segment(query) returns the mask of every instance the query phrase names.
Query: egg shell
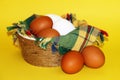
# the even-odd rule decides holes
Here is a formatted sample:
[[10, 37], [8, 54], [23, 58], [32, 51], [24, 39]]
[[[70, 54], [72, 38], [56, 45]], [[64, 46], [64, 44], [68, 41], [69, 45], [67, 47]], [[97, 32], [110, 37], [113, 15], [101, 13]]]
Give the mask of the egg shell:
[[85, 65], [92, 68], [98, 68], [102, 66], [103, 66], [103, 65], [105, 62], [105, 57], [103, 51], [102, 53], [102, 49], [101, 51], [98, 47], [91, 45], [92, 46], [88, 46], [83, 49], [81, 53], [82, 53], [83, 57], [84, 57]]
[[56, 15], [50, 14], [48, 15], [46, 16], [48, 16], [52, 19], [53, 23], [53, 24], [52, 28], [56, 30], [61, 34], [59, 35], [65, 35], [74, 30], [75, 28], [73, 24], [67, 20], [62, 18], [62, 17]]
[[52, 28], [53, 22], [51, 18], [47, 16], [42, 16], [35, 18], [30, 24], [30, 31], [35, 35], [37, 35], [41, 30], [49, 28]]
[[70, 51], [66, 53], [62, 58], [61, 63], [61, 67], [64, 72], [69, 74], [73, 74], [78, 72], [83, 68], [84, 64], [84, 60], [82, 55], [80, 55], [82, 54], [77, 51]]
[[60, 20], [53, 24], [53, 29], [56, 29], [60, 34], [61, 35], [65, 35], [74, 30], [75, 28], [72, 23], [71, 23], [68, 21], [64, 19], [60, 19]]
[[46, 16], [50, 17], [52, 19], [53, 23], [55, 23], [61, 19], [63, 18], [55, 14], [46, 14]]
[[49, 29], [45, 29], [41, 31], [37, 34], [37, 37], [42, 37], [46, 38], [51, 37], [56, 37], [60, 36], [59, 32], [54, 29], [48, 28]]

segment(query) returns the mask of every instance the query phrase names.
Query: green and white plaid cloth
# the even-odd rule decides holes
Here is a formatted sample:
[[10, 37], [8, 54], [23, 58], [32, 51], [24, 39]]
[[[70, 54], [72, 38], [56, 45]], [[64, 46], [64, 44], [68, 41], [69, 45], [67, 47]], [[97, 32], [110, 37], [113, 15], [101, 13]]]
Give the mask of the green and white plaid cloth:
[[[88, 26], [90, 25], [86, 26], [87, 27], [83, 26], [85, 27], [81, 26], [79, 27], [74, 30], [66, 35], [58, 37], [52, 38], [45, 38], [42, 42], [41, 40], [40, 47], [41, 47], [45, 49], [47, 43], [52, 42], [53, 46], [52, 44], [53, 53], [55, 51], [59, 51], [59, 53], [63, 54], [70, 50], [72, 50], [81, 51], [85, 46], [92, 45], [96, 43], [97, 43], [98, 46], [101, 46], [103, 44], [104, 40], [104, 34], [102, 34], [101, 30], [98, 29], [92, 26]], [[43, 45], [44, 44], [46, 45]]]

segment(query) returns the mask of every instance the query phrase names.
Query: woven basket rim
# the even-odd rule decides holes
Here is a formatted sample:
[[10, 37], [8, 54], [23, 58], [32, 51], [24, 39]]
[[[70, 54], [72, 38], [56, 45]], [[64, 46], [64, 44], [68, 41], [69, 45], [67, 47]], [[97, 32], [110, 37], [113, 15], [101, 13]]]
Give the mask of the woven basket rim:
[[21, 33], [17, 31], [17, 34], [23, 38], [30, 40], [36, 41], [35, 40], [35, 38], [27, 36], [22, 35]]

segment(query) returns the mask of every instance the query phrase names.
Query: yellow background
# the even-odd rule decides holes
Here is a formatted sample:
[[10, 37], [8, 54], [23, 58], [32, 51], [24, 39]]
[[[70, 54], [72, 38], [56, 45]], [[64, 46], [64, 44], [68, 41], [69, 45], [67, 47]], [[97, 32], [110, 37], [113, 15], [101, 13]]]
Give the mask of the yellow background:
[[[120, 35], [120, 8], [120, 1], [118, 0], [0, 0], [0, 80], [120, 80]], [[104, 66], [98, 69], [93, 69], [86, 67], [85, 67], [78, 73], [70, 75], [63, 72], [60, 67], [52, 68], [46, 68], [33, 66], [25, 62], [22, 57], [19, 49], [12, 45], [12, 37], [8, 37], [6, 27], [11, 25], [13, 22], [17, 22], [21, 20], [23, 20], [35, 13], [38, 14], [44, 14], [53, 13], [59, 15], [61, 15], [67, 13], [76, 13], [77, 17], [81, 20], [83, 19], [87, 20], [88, 23], [92, 25], [107, 31], [109, 34], [108, 41], [106, 41], [104, 46], [102, 48], [105, 54], [106, 60]]]

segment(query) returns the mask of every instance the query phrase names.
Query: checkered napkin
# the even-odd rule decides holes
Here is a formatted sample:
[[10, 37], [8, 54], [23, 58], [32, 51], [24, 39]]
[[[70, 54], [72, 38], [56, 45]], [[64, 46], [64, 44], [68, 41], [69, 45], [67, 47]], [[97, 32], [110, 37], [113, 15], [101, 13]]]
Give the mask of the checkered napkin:
[[[45, 44], [49, 44], [47, 43], [52, 42], [52, 46], [50, 47], [52, 47], [52, 51], [55, 52], [55, 51], [59, 51], [59, 53], [63, 54], [67, 52], [68, 51], [73, 50], [80, 51], [85, 47], [89, 45], [91, 45], [98, 44], [96, 45], [100, 46], [102, 45], [104, 41], [104, 37], [105, 37], [104, 35], [108, 36], [108, 34], [104, 31], [89, 25], [87, 26], [83, 26], [85, 27], [81, 26], [79, 27], [74, 30], [66, 35], [58, 37], [53, 38], [49, 39], [51, 38], [46, 38], [42, 41], [41, 41], [40, 45], [42, 44], [41, 48], [42, 47], [46, 48], [44, 47], [48, 45]], [[44, 44], [46, 45], [43, 45]]]

